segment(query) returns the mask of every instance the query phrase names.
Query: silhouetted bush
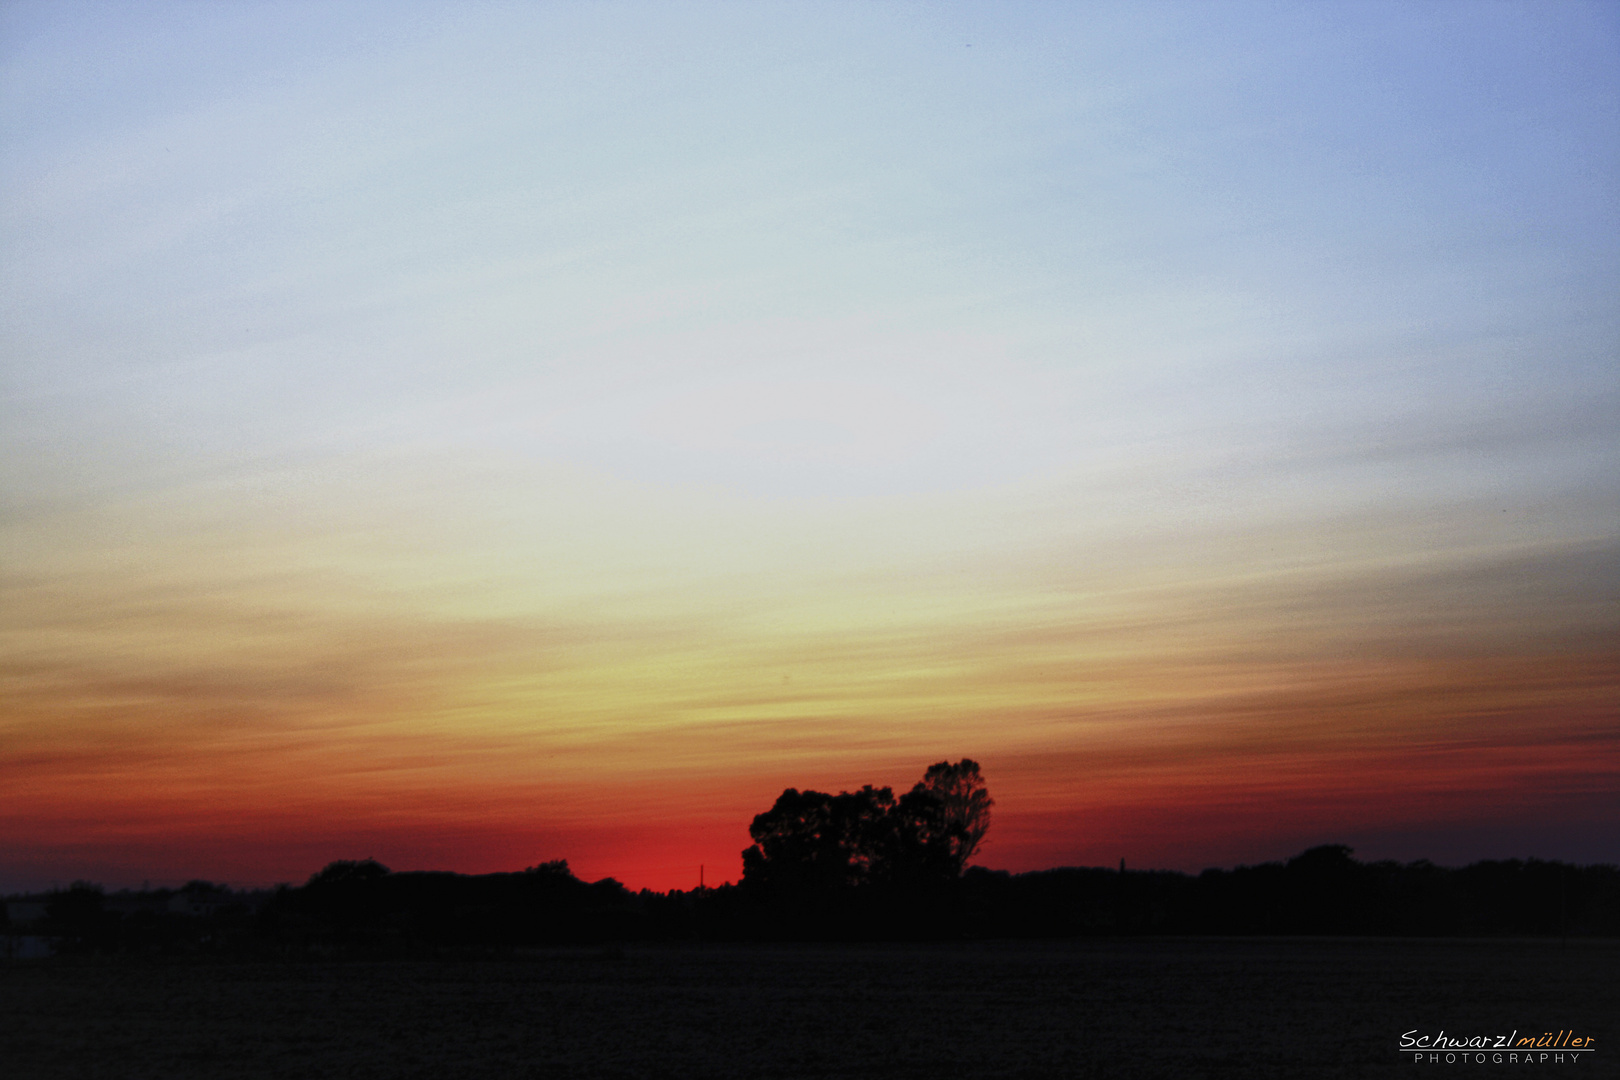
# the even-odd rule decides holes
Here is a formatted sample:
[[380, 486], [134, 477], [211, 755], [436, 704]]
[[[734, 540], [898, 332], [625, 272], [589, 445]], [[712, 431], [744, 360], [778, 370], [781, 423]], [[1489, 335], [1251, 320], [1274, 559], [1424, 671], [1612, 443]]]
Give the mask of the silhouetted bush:
[[263, 921], [268, 936], [284, 946], [326, 953], [380, 955], [407, 954], [446, 948], [485, 948], [599, 941], [636, 936], [636, 898], [612, 878], [589, 884], [574, 877], [562, 860], [515, 873], [470, 876], [444, 872], [391, 873], [377, 864], [331, 864], [303, 888], [280, 891], [265, 908]]

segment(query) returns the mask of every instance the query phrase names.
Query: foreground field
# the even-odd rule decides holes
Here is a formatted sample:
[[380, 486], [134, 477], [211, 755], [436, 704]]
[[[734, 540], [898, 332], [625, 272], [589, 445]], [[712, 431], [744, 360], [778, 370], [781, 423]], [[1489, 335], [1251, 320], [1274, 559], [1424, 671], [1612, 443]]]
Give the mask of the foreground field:
[[[1451, 1074], [1457, 1070], [1507, 1075], [1619, 1075], [1620, 942], [1273, 939], [1157, 939], [887, 946], [671, 946], [547, 953], [514, 959], [368, 963], [191, 963], [108, 960], [17, 962], [0, 965], [0, 1071], [10, 1077], [616, 1077], [1330, 1077]], [[1595, 1053], [1560, 1063], [1419, 1065], [1395, 1050], [1403, 1031], [1462, 1033], [1574, 1029], [1597, 1038]]]

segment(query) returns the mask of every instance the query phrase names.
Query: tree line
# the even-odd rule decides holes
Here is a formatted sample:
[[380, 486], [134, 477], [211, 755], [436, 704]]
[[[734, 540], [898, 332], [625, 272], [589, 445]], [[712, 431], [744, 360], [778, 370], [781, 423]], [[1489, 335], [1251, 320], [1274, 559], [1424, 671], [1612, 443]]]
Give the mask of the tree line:
[[1321, 845], [1285, 861], [1198, 873], [1072, 867], [1017, 874], [968, 865], [989, 828], [992, 801], [977, 762], [937, 762], [906, 794], [872, 786], [836, 794], [790, 788], [752, 821], [741, 881], [716, 888], [634, 893], [612, 878], [586, 883], [561, 859], [512, 873], [393, 872], [371, 859], [333, 861], [301, 886], [244, 894], [199, 881], [178, 890], [109, 894], [88, 883], [0, 906], [0, 932], [7, 942], [49, 940], [57, 951], [389, 956], [647, 940], [686, 940], [1019, 938], [1160, 934], [1234, 934], [1620, 936], [1620, 870], [1611, 865], [1581, 866], [1537, 860], [1487, 861], [1452, 870], [1429, 863], [1359, 862], [1345, 845]]

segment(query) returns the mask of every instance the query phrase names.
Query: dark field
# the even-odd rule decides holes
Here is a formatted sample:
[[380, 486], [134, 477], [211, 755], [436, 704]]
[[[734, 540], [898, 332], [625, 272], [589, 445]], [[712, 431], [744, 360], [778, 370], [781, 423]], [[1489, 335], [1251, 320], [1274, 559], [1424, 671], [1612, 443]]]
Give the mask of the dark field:
[[[1341, 1077], [1479, 1074], [1615, 1076], [1620, 1025], [1620, 942], [1293, 939], [1109, 940], [929, 945], [688, 945], [546, 952], [518, 959], [363, 962], [219, 963], [68, 959], [0, 964], [0, 1074], [9, 1077], [663, 1077]], [[1561, 1064], [1417, 1064], [1395, 1050], [1400, 1034], [1414, 1028], [1460, 1034], [1569, 1029], [1597, 1037], [1596, 1052]]]

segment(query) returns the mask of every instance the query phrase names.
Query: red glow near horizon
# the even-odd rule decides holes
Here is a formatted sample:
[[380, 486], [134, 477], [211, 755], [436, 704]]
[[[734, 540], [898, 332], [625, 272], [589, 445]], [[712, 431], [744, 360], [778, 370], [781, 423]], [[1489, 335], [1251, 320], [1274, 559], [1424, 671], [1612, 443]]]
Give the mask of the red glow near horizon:
[[[986, 777], [997, 804], [990, 833], [975, 864], [1020, 872], [1062, 865], [1114, 865], [1122, 857], [1133, 867], [1183, 870], [1282, 859], [1319, 843], [1349, 842], [1362, 858], [1428, 859], [1443, 863], [1526, 856], [1582, 861], [1608, 861], [1615, 796], [1592, 800], [1617, 763], [1613, 744], [1594, 743], [1581, 763], [1572, 767], [1565, 747], [1480, 747], [1419, 755], [1388, 754], [1350, 762], [1289, 762], [1290, 776], [1274, 775], [1282, 764], [1274, 758], [1258, 766], [1264, 775], [1247, 780], [1182, 762], [1153, 776], [1100, 781], [1054, 807], [1052, 798], [1028, 798], [1028, 761], [986, 762]], [[119, 835], [89, 836], [82, 823], [54, 828], [41, 814], [26, 834], [14, 833], [5, 854], [10, 890], [35, 889], [84, 877], [114, 887], [202, 878], [247, 886], [299, 883], [328, 862], [342, 858], [375, 858], [396, 870], [449, 870], [465, 873], [508, 872], [562, 857], [583, 880], [613, 877], [631, 889], [690, 890], [702, 879], [711, 887], [737, 879], [751, 814], [767, 809], [774, 796], [756, 785], [761, 794], [729, 815], [643, 820], [634, 815], [545, 831], [497, 813], [451, 822], [415, 814], [410, 822], [359, 824], [339, 806], [306, 818], [254, 812], [196, 818], [182, 823], [186, 807], [174, 806], [158, 820], [129, 821]], [[633, 810], [634, 794], [626, 790], [623, 805]]]

